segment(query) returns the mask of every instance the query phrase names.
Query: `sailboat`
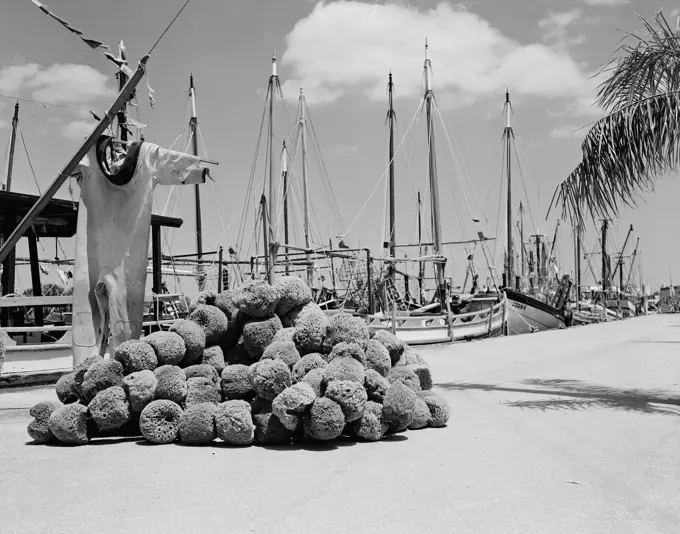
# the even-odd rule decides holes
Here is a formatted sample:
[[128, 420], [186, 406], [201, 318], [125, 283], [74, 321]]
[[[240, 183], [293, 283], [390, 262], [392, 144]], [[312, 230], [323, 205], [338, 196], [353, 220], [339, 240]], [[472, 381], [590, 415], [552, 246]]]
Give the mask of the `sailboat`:
[[[568, 287], [565, 293], [563, 284], [553, 300], [554, 304], [545, 302], [521, 289], [521, 276], [517, 276], [514, 266], [515, 255], [514, 248], [512, 214], [512, 146], [515, 137], [511, 122], [511, 105], [509, 91], [506, 91], [504, 107], [506, 118], [506, 125], [503, 133], [506, 155], [507, 188], [506, 211], [507, 222], [506, 226], [507, 236], [503, 291], [507, 298], [508, 306], [507, 326], [509, 335], [520, 334], [566, 327], [564, 310], [567, 303]], [[535, 236], [537, 253], [535, 260], [537, 279], [541, 277], [543, 264], [540, 257], [545, 258], [545, 254], [541, 254], [542, 246], [541, 236]], [[524, 250], [523, 236], [520, 249]]]
[[[397, 258], [395, 251], [398, 247], [396, 240], [395, 172], [393, 86], [392, 73], [388, 81], [389, 104], [387, 119], [389, 126], [389, 236], [387, 257], [376, 259], [387, 267], [381, 280], [382, 312], [368, 316], [369, 328], [373, 330], [388, 330], [407, 343], [412, 345], [444, 343], [485, 338], [503, 335], [506, 315], [506, 302], [503, 294], [495, 293], [464, 295], [451, 295], [451, 281], [446, 277], [443, 245], [454, 243], [443, 241], [441, 223], [434, 122], [436, 101], [434, 95], [432, 80], [432, 67], [426, 41], [424, 67], [425, 91], [418, 108], [425, 111], [427, 124], [428, 170], [433, 243], [431, 253], [423, 257], [423, 243], [418, 243], [418, 258]], [[432, 265], [435, 272], [435, 288], [430, 302], [412, 298], [408, 289], [410, 276], [396, 267], [401, 263], [409, 264], [417, 261], [419, 268], [418, 281], [421, 288], [424, 281], [426, 264]], [[406, 294], [401, 296], [396, 284], [398, 275], [403, 277]], [[484, 246], [485, 239], [481, 234], [478, 241]]]

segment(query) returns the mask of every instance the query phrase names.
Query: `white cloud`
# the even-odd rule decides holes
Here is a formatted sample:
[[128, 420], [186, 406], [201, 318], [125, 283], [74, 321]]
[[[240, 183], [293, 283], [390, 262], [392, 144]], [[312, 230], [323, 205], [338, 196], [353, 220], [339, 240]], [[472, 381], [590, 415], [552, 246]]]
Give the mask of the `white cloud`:
[[0, 118], [0, 129], [6, 128], [7, 127], [9, 123], [5, 120]]
[[23, 87], [25, 83], [36, 75], [40, 71], [40, 66], [34, 63], [30, 63], [22, 65], [17, 65], [5, 66], [0, 68], [0, 93], [8, 94], [10, 96], [16, 96]]
[[100, 72], [86, 65], [72, 64], [56, 64], [38, 72], [31, 80], [26, 83], [27, 87], [34, 88], [33, 97], [38, 100], [46, 101], [52, 103], [89, 103], [98, 98], [116, 95], [115, 91], [107, 85], [109, 78]]
[[73, 141], [82, 141], [94, 130], [96, 123], [92, 120], [74, 120], [65, 126], [62, 130], [62, 135], [66, 138]]
[[78, 64], [55, 64], [49, 67], [43, 67], [33, 63], [0, 67], [0, 92], [12, 96], [18, 96], [29, 91], [31, 98], [51, 103], [68, 104], [88, 103], [102, 97], [112, 97], [116, 92], [108, 86], [109, 78], [90, 66]]
[[589, 5], [594, 6], [619, 6], [629, 4], [631, 0], [583, 0], [583, 2]]
[[423, 10], [407, 5], [365, 3], [357, 1], [336, 1], [329, 3], [318, 3], [308, 16], [298, 21], [287, 37], [287, 46], [282, 58], [282, 65], [290, 71], [290, 78], [284, 82], [284, 95], [288, 98], [297, 98], [299, 87], [303, 85], [309, 104], [330, 103], [349, 93], [360, 93], [375, 101], [385, 101], [387, 76], [389, 69], [394, 73], [395, 97], [415, 97], [423, 91], [421, 85], [425, 37], [429, 40], [435, 87], [441, 104], [468, 105], [497, 94], [505, 86], [520, 97], [537, 97], [573, 101], [593, 95], [587, 65], [577, 61], [568, 52], [542, 44], [522, 44], [509, 38], [478, 15], [463, 8], [441, 3], [432, 9]]
[[572, 35], [572, 29], [577, 25], [581, 23], [592, 23], [597, 21], [591, 17], [584, 17], [582, 9], [578, 8], [569, 11], [556, 13], [550, 13], [545, 17], [539, 21], [538, 25], [544, 32], [544, 40], [554, 48], [563, 51], [573, 46], [585, 43], [589, 38], [583, 33]]

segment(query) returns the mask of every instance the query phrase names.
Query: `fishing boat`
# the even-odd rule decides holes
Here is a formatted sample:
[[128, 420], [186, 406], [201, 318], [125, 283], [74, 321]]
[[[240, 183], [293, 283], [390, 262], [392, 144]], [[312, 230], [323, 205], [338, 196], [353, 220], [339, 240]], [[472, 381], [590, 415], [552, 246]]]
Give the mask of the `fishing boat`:
[[[394, 129], [395, 113], [393, 105], [393, 78], [390, 72], [388, 84], [389, 105], [387, 116], [389, 131], [389, 213], [388, 240], [385, 248], [386, 254], [373, 260], [384, 266], [376, 288], [377, 311], [366, 316], [370, 330], [389, 330], [406, 343], [414, 345], [476, 340], [503, 335], [506, 321], [506, 296], [494, 289], [479, 293], [476, 288], [476, 275], [470, 293], [453, 294], [451, 279], [446, 277], [445, 266], [444, 245], [467, 245], [473, 243], [484, 245], [489, 239], [479, 232], [479, 239], [443, 242], [440, 208], [435, 139], [435, 115], [438, 111], [432, 83], [432, 68], [426, 41], [424, 67], [425, 91], [418, 108], [426, 116], [428, 161], [428, 181], [430, 193], [431, 229], [433, 241], [429, 243], [422, 243], [421, 200], [418, 194], [418, 243], [414, 245], [398, 245], [396, 239], [396, 207]], [[426, 267], [432, 265], [434, 272], [434, 286], [428, 299], [426, 295]], [[396, 253], [397, 248], [417, 248], [417, 257], [399, 258]], [[418, 274], [410, 275], [400, 265], [414, 265], [418, 265]], [[412, 280], [418, 284], [418, 297], [414, 298], [409, 285]], [[397, 287], [398, 283], [403, 284], [404, 294]], [[468, 254], [469, 263], [472, 264], [472, 256]]]
[[509, 336], [565, 327], [565, 315], [564, 311], [567, 301], [564, 297], [565, 286], [570, 284], [568, 278], [563, 278], [555, 295], [550, 301], [543, 292], [542, 281], [547, 280], [546, 257], [545, 242], [539, 234], [535, 235], [536, 256], [534, 260], [537, 283], [528, 290], [521, 287], [524, 276], [524, 249], [523, 222], [520, 231], [521, 270], [518, 274], [514, 268], [515, 256], [513, 233], [512, 174], [512, 152], [515, 136], [511, 121], [512, 110], [509, 91], [506, 91], [504, 107], [506, 122], [503, 134], [507, 185], [506, 202], [506, 238], [505, 265], [502, 290], [507, 299], [507, 328]]

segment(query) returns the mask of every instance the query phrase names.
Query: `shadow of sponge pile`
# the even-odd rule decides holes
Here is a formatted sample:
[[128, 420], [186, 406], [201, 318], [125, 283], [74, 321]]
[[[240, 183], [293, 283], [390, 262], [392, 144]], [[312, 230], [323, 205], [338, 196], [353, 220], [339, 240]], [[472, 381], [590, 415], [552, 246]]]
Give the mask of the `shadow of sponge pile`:
[[56, 388], [59, 403], [40, 403], [32, 408], [28, 433], [37, 443], [85, 444], [97, 436], [143, 436], [151, 445], [179, 442], [189, 445], [206, 445], [218, 440], [234, 446], [286, 444], [296, 441], [332, 440], [344, 436], [366, 441], [377, 441], [390, 433], [446, 425], [451, 411], [445, 399], [433, 392], [429, 365], [395, 336], [383, 330], [373, 334], [362, 319], [342, 311], [329, 317], [313, 302], [310, 289], [298, 277], [283, 277], [273, 286], [264, 281], [253, 281], [236, 290], [202, 293], [192, 304], [189, 318], [175, 322], [170, 329], [119, 345], [112, 360], [93, 356], [58, 381]]

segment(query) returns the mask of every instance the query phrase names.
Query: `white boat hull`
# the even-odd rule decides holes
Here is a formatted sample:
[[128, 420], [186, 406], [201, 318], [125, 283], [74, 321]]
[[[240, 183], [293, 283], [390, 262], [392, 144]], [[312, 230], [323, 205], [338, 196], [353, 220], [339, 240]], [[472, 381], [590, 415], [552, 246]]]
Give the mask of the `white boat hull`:
[[564, 319], [555, 309], [550, 306], [528, 296], [518, 294], [513, 291], [506, 291], [508, 306], [507, 320], [508, 330], [508, 335], [513, 335], [522, 334], [561, 328], [565, 326]]
[[393, 331], [398, 338], [410, 345], [419, 345], [445, 343], [482, 339], [504, 335], [504, 330], [506, 319], [506, 307], [505, 298], [490, 309], [452, 316], [451, 327], [447, 324], [446, 317], [442, 315], [432, 316], [397, 316], [394, 329], [392, 318], [383, 316], [370, 316], [368, 325], [371, 330], [382, 330]]

